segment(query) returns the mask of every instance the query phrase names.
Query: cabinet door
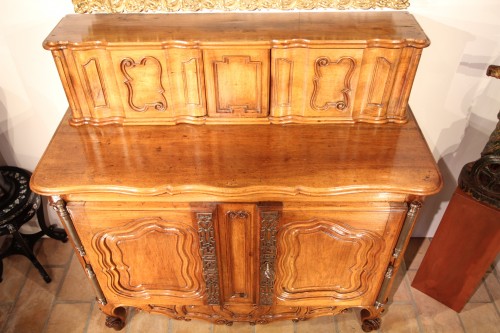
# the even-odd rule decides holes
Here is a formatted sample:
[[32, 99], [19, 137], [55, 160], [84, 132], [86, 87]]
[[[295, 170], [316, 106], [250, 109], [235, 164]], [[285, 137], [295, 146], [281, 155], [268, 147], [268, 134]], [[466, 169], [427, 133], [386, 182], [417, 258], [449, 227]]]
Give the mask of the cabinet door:
[[134, 205], [130, 204], [95, 206], [89, 204], [80, 206], [70, 204], [68, 207], [93, 269], [106, 296], [118, 303], [149, 304], [206, 304], [207, 294], [203, 273], [202, 261], [200, 255], [198, 230], [193, 224], [193, 214], [189, 206], [183, 207], [173, 206], [162, 209], [134, 209]]
[[376, 298], [391, 256], [406, 210], [402, 204], [382, 207], [284, 207], [277, 236], [277, 248], [278, 254], [276, 280], [276, 293], [278, 304], [289, 305], [300, 303], [304, 305], [373, 305]]

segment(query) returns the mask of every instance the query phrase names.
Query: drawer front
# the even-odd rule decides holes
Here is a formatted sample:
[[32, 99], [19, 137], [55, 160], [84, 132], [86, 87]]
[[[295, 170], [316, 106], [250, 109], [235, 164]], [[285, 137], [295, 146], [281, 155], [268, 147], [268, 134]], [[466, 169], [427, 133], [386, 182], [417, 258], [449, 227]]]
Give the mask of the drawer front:
[[229, 50], [203, 50], [206, 84], [206, 91], [208, 107], [208, 116], [216, 118], [259, 118], [268, 116], [269, 108], [269, 50], [227, 49]]
[[176, 304], [207, 304], [207, 292], [203, 274], [203, 266], [200, 254], [198, 230], [193, 223], [193, 216], [189, 207], [160, 210], [128, 210], [124, 206], [120, 210], [108, 207], [104, 209], [97, 207], [88, 207], [70, 204], [68, 208], [100, 285], [108, 299], [121, 304], [154, 304], [158, 302]]
[[406, 213], [405, 206], [400, 206], [364, 208], [366, 209], [312, 207], [302, 208], [284, 207], [277, 235], [277, 247], [278, 257], [277, 261], [275, 289], [277, 304], [292, 305], [298, 302], [303, 305], [373, 305], [377, 296], [392, 254], [397, 237]]

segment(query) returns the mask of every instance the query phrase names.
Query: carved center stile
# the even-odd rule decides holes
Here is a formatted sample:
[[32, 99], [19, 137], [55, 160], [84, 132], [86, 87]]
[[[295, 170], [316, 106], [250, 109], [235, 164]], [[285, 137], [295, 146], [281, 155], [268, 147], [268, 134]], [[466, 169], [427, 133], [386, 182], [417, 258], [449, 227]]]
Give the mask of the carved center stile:
[[211, 213], [197, 213], [196, 215], [198, 227], [198, 231], [200, 242], [200, 253], [202, 258], [203, 268], [203, 274], [205, 281], [207, 290], [208, 298], [207, 300], [209, 305], [217, 305], [220, 303], [219, 299], [220, 295], [219, 286], [219, 276], [216, 249], [216, 244], [214, 227], [213, 214]]

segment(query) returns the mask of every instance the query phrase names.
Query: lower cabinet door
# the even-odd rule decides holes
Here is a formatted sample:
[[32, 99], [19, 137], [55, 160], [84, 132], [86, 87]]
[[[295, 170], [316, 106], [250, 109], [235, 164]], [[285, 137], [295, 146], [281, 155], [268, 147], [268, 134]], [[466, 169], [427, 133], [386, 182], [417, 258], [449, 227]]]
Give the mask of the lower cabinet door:
[[404, 203], [369, 207], [343, 206], [320, 206], [284, 207], [277, 234], [277, 260], [275, 290], [277, 304], [288, 305], [300, 304], [305, 305], [373, 305], [389, 263], [406, 211]]
[[167, 207], [161, 210], [144, 207], [140, 210], [132, 204], [119, 204], [115, 206], [108, 206], [77, 205], [69, 204], [68, 209], [87, 253], [86, 255], [107, 298], [116, 303], [133, 305], [144, 304], [206, 304], [207, 294], [199, 248], [199, 239], [198, 230], [193, 221], [193, 216], [190, 207]]

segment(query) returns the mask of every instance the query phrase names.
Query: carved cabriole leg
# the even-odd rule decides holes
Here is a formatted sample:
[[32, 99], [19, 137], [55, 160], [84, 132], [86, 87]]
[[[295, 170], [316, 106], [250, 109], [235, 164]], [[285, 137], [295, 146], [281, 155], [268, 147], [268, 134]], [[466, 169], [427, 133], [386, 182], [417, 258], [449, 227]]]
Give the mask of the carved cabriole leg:
[[116, 330], [120, 330], [124, 327], [126, 318], [127, 312], [123, 307], [117, 307], [114, 305], [108, 303], [100, 286], [93, 269], [88, 260], [85, 249], [78, 235], [70, 215], [66, 207], [66, 203], [59, 196], [52, 196], [49, 201], [52, 207], [53, 207], [62, 223], [78, 257], [79, 261], [86, 273], [88, 278], [94, 289], [96, 294], [96, 301], [101, 311], [108, 316], [105, 323], [107, 327], [113, 328]]
[[369, 308], [371, 309], [363, 309], [361, 310], [361, 314], [362, 330], [365, 332], [370, 332], [374, 330], [378, 330], [381, 326], [381, 322], [380, 315], [383, 310], [381, 309]]
[[116, 307], [116, 308], [109, 304], [105, 305], [99, 305], [102, 312], [106, 314], [106, 318], [105, 325], [110, 328], [112, 328], [117, 331], [123, 329], [126, 320], [127, 312], [125, 308], [121, 307]]
[[376, 301], [373, 307], [366, 308], [362, 309], [361, 314], [362, 327], [363, 331], [368, 332], [378, 329], [380, 327], [381, 323], [380, 315], [385, 311], [384, 307], [388, 300], [388, 296], [394, 281], [393, 277], [395, 276], [400, 265], [411, 234], [420, 209], [422, 205], [419, 201], [414, 201], [409, 204], [409, 209], [404, 222], [390, 262], [385, 275]]

